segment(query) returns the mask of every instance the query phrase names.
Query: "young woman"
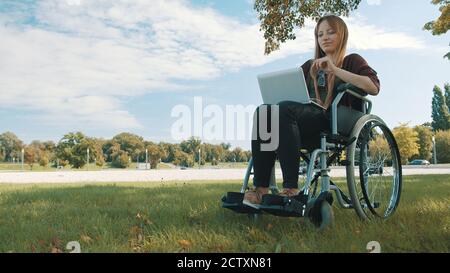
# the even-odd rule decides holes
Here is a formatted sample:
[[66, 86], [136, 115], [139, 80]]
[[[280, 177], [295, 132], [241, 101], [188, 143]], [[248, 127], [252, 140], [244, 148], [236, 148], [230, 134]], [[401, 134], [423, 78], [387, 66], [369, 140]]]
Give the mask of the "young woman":
[[[322, 105], [323, 109], [313, 104], [303, 104], [291, 101], [284, 101], [278, 104], [279, 108], [279, 145], [277, 151], [261, 151], [261, 139], [252, 140], [252, 149], [255, 189], [245, 192], [243, 204], [257, 208], [260, 203], [263, 195], [268, 193], [271, 171], [278, 155], [283, 175], [283, 188], [279, 195], [290, 196], [298, 194], [298, 174], [300, 161], [299, 152], [301, 148], [310, 150], [320, 146], [320, 132], [330, 132], [330, 111], [324, 110], [329, 108], [337, 93], [336, 89], [339, 84], [350, 83], [371, 95], [377, 95], [380, 89], [380, 84], [376, 73], [359, 54], [351, 54], [345, 57], [348, 37], [348, 30], [344, 21], [337, 16], [329, 15], [321, 18], [318, 22], [315, 29], [315, 59], [305, 62], [302, 66], [303, 71], [311, 98]], [[344, 96], [340, 105], [344, 105], [350, 108], [361, 109], [361, 104], [350, 96]], [[258, 122], [253, 125], [253, 130], [257, 130], [259, 121], [259, 107], [255, 113]]]

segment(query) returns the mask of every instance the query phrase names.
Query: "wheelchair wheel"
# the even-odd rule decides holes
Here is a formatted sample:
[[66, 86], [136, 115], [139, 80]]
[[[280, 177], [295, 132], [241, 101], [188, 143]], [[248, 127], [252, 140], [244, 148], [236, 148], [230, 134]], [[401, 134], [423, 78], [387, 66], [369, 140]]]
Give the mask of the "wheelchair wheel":
[[351, 138], [356, 137], [356, 139], [347, 149], [347, 160], [348, 164], [346, 169], [348, 188], [354, 209], [361, 219], [367, 220], [374, 218], [380, 218], [385, 219], [392, 215], [399, 204], [402, 185], [402, 177], [401, 160], [397, 144], [392, 133], [383, 121], [378, 117], [374, 115], [365, 115], [358, 120], [351, 134]]
[[[324, 200], [319, 200], [315, 198], [313, 198], [308, 202], [306, 215], [308, 215], [309, 220], [320, 230], [324, 230], [332, 225], [334, 221], [334, 214], [331, 206], [328, 201]], [[318, 209], [313, 209], [314, 206], [318, 207], [316, 208]], [[317, 202], [320, 204], [315, 204]]]

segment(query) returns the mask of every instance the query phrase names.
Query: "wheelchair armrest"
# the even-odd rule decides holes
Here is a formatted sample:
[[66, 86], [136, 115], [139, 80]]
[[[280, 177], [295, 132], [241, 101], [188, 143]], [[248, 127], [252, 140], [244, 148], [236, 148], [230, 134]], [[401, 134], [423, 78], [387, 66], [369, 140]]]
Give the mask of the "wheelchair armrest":
[[345, 84], [340, 84], [337, 89], [338, 93], [331, 105], [332, 125], [332, 132], [333, 136], [338, 134], [337, 129], [337, 111], [338, 105], [343, 96], [347, 93], [357, 98], [362, 100], [365, 103], [367, 103], [367, 108], [365, 105], [363, 110], [365, 114], [369, 114], [371, 112], [372, 106], [372, 102], [366, 97], [367, 95], [368, 94], [361, 89], [353, 85], [348, 83], [343, 83]]
[[344, 92], [347, 90], [353, 91], [359, 95], [363, 96], [367, 96], [367, 92], [364, 91], [364, 90], [349, 83], [342, 83], [344, 84], [340, 84], [337, 88], [337, 92], [339, 93]]

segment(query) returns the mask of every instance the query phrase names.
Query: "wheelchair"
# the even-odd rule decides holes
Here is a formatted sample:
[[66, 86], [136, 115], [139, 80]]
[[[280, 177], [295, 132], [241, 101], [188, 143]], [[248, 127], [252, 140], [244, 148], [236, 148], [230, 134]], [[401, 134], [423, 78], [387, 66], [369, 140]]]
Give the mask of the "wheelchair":
[[[249, 189], [249, 182], [253, 172], [253, 159], [250, 159], [240, 192], [228, 192], [222, 198], [222, 207], [238, 213], [246, 214], [256, 219], [262, 212], [284, 217], [307, 217], [318, 229], [323, 229], [331, 225], [334, 220], [332, 205], [334, 200], [332, 192], [334, 192], [339, 207], [345, 209], [354, 209], [361, 220], [386, 219], [392, 216], [399, 204], [402, 187], [402, 171], [401, 160], [397, 144], [393, 134], [382, 119], [375, 115], [371, 114], [372, 102], [366, 97], [366, 93], [353, 85], [345, 83], [340, 85], [337, 89], [337, 94], [331, 105], [331, 133], [320, 133], [320, 147], [310, 151], [300, 150], [299, 155], [308, 166], [301, 168], [298, 173], [304, 177], [304, 182], [298, 195], [291, 197], [276, 195], [279, 191], [276, 183], [275, 166], [273, 166], [270, 183], [270, 194], [262, 195], [262, 203], [256, 208], [247, 206], [242, 203], [245, 192]], [[330, 166], [333, 162], [345, 167], [347, 187], [340, 187], [332, 181], [330, 175]], [[356, 97], [361, 103], [361, 107], [356, 114], [344, 106], [338, 106], [344, 95]], [[338, 122], [347, 125], [338, 127]]]

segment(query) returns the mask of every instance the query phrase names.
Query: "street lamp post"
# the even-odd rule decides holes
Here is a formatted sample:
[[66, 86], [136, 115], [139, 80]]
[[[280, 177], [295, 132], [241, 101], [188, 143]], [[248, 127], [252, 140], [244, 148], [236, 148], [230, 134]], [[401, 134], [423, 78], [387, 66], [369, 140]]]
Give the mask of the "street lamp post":
[[89, 148], [87, 148], [87, 170], [89, 170]]
[[433, 135], [432, 139], [433, 147], [433, 164], [437, 164], [436, 148], [435, 138]]
[[199, 150], [199, 170], [201, 166], [201, 147]]

